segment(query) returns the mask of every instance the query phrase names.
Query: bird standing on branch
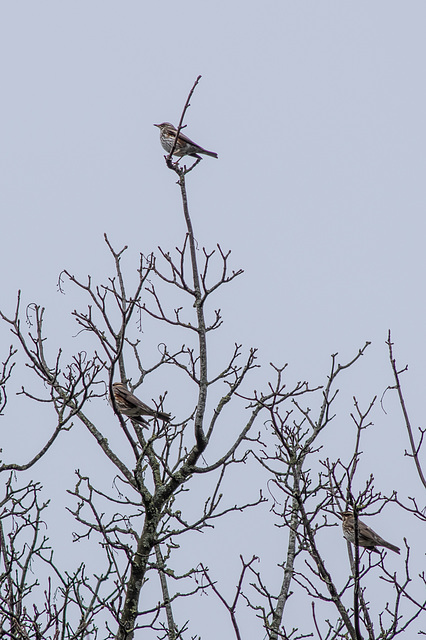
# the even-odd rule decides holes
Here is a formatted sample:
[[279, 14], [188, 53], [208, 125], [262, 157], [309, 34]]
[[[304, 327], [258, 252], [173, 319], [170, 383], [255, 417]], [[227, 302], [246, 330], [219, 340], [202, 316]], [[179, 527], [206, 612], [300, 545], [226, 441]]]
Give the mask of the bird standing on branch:
[[[187, 155], [200, 159], [202, 158], [199, 154], [204, 154], [218, 159], [218, 155], [214, 152], [208, 151], [191, 140], [180, 131], [174, 147], [173, 155], [181, 157]], [[160, 140], [163, 148], [166, 152], [170, 153], [175, 141], [177, 130], [171, 123], [166, 122], [153, 125], [160, 129]]]
[[130, 392], [124, 384], [120, 382], [115, 382], [112, 386], [116, 407], [121, 413], [138, 423], [147, 426], [147, 422], [139, 416], [148, 416], [161, 419], [162, 420], [168, 422], [170, 421], [170, 414], [152, 409], [144, 403], [138, 399], [135, 395]]
[[[363, 547], [371, 551], [379, 552], [376, 546], [385, 547], [400, 555], [400, 548], [386, 541], [382, 538], [363, 522], [358, 519], [358, 543], [360, 547]], [[341, 514], [342, 518], [342, 528], [344, 537], [353, 544], [355, 544], [355, 531], [354, 516], [351, 511], [346, 511]]]

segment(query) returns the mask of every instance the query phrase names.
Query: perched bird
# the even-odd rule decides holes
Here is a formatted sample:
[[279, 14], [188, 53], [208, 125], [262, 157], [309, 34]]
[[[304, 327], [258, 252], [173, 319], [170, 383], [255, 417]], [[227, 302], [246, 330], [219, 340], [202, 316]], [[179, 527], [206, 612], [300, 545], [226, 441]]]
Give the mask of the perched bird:
[[[175, 144], [173, 155], [181, 157], [187, 155], [200, 159], [201, 159], [200, 153], [216, 158], [219, 156], [214, 152], [209, 151], [201, 147], [186, 136], [180, 131]], [[163, 148], [166, 152], [170, 153], [174, 143], [177, 131], [177, 130], [171, 123], [165, 122], [163, 123], [153, 125], [160, 129], [160, 140]]]
[[[396, 546], [386, 541], [382, 538], [363, 522], [358, 519], [358, 542], [359, 546], [364, 547], [371, 551], [379, 552], [376, 546], [380, 546], [385, 547], [399, 554], [400, 554], [400, 549]], [[354, 517], [352, 511], [346, 511], [341, 514], [342, 518], [342, 524], [343, 534], [346, 539], [353, 544], [355, 544], [355, 540]]]
[[112, 386], [115, 402], [118, 410], [123, 414], [129, 417], [133, 420], [143, 425], [147, 425], [147, 422], [139, 416], [151, 416], [169, 422], [170, 420], [170, 414], [152, 409], [145, 404], [129, 391], [123, 383], [119, 382], [115, 382]]

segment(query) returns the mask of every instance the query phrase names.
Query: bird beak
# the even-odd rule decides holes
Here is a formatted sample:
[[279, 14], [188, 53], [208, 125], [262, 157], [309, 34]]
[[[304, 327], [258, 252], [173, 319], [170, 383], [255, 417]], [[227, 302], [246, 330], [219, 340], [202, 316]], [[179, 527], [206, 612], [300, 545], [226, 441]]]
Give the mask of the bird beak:
[[160, 124], [155, 124], [152, 126], [159, 127], [160, 127]]

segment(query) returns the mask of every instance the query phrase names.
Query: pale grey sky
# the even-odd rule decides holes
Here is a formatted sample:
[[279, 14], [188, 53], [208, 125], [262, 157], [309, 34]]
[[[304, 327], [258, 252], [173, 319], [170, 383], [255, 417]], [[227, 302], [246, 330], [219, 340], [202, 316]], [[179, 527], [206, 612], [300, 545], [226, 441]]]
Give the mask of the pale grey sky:
[[[186, 96], [198, 74], [203, 75], [186, 118], [188, 136], [219, 155], [218, 161], [207, 157], [187, 179], [195, 234], [201, 247], [232, 249], [232, 266], [246, 272], [223, 292], [219, 302], [226, 320], [222, 335], [227, 345], [235, 341], [260, 348], [260, 362], [289, 363], [289, 379], [307, 378], [316, 384], [324, 381], [331, 353], [338, 352], [345, 361], [368, 339], [373, 344], [346, 383], [348, 403], [355, 392], [365, 402], [392, 382], [385, 342], [391, 328], [400, 364], [410, 363], [403, 381], [413, 424], [422, 427], [425, 347], [425, 254], [426, 86], [424, 80], [426, 7], [424, 1], [328, 2], [232, 2], [220, 0], [210, 5], [195, 0], [154, 2], [66, 1], [3, 3], [0, 9], [0, 53], [2, 77], [0, 171], [2, 212], [1, 309], [12, 313], [19, 287], [25, 301], [46, 305], [52, 353], [60, 346], [70, 351], [75, 330], [64, 318], [77, 304], [69, 287], [65, 297], [56, 292], [57, 275], [64, 267], [83, 278], [88, 272], [101, 281], [113, 269], [102, 238], [106, 231], [116, 248], [129, 244], [127, 263], [136, 265], [138, 253], [173, 248], [185, 237], [180, 202], [174, 176], [165, 167], [155, 122], [170, 121], [177, 124]], [[397, 405], [388, 395], [385, 402], [387, 417], [377, 405], [370, 450], [401, 465], [404, 493], [419, 491], [417, 479], [402, 452], [407, 443]], [[230, 627], [222, 612], [207, 629], [192, 629], [209, 640]], [[238, 567], [239, 539], [230, 542], [224, 566]], [[396, 486], [386, 463], [378, 470], [386, 489]], [[31, 412], [17, 428], [20, 435], [37, 428]], [[10, 416], [22, 416], [23, 398], [10, 398]], [[61, 475], [60, 447], [45, 465]], [[70, 435], [68, 451], [80, 454], [80, 436]], [[214, 556], [206, 537], [193, 543]], [[0, 343], [4, 354], [11, 337], [2, 329]], [[85, 459], [72, 461], [69, 468], [88, 468]], [[13, 439], [4, 458], [15, 458]], [[28, 455], [32, 443], [24, 436], [22, 446]], [[402, 523], [393, 540], [407, 533]]]

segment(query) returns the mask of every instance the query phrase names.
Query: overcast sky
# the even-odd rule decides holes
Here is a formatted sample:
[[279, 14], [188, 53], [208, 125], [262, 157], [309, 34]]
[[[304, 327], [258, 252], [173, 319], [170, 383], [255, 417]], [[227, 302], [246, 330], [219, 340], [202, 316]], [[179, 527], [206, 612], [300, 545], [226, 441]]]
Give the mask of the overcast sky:
[[[166, 169], [155, 123], [169, 121], [177, 124], [187, 94], [198, 74], [203, 75], [186, 117], [187, 135], [218, 154], [219, 160], [207, 157], [188, 177], [189, 203], [199, 246], [232, 248], [232, 268], [244, 268], [245, 274], [223, 291], [219, 302], [225, 317], [223, 338], [228, 346], [235, 341], [260, 348], [260, 362], [289, 363], [290, 378], [323, 383], [334, 351], [349, 360], [368, 339], [373, 344], [349, 380], [347, 399], [356, 393], [365, 403], [392, 383], [385, 342], [391, 328], [400, 365], [410, 364], [403, 381], [413, 425], [422, 426], [424, 407], [425, 244], [426, 86], [424, 79], [426, 10], [425, 1], [321, 2], [317, 0], [248, 2], [173, 2], [49, 1], [1, 3], [0, 15], [1, 102], [0, 185], [2, 218], [1, 309], [12, 314], [18, 289], [22, 289], [24, 301], [46, 305], [52, 352], [59, 346], [71, 349], [72, 324], [62, 332], [63, 317], [78, 304], [70, 287], [65, 298], [56, 291], [57, 276], [64, 267], [82, 278], [91, 273], [99, 282], [113, 271], [102, 236], [106, 232], [117, 249], [127, 243], [129, 268], [135, 268], [140, 250], [146, 255], [159, 245], [170, 251], [185, 238], [176, 176]], [[396, 404], [388, 395], [390, 416], [377, 409], [371, 447], [388, 461], [384, 447], [398, 443], [391, 455], [404, 465], [405, 493], [420, 491], [418, 481], [402, 454], [407, 442]], [[12, 397], [9, 415], [25, 415], [30, 403]], [[17, 428], [21, 434], [37, 428], [29, 414]], [[5, 353], [11, 338], [5, 328], [0, 333], [1, 354]], [[61, 470], [60, 458], [51, 455], [48, 464], [53, 475]], [[4, 459], [23, 462], [11, 444]], [[384, 483], [388, 464], [375, 460]], [[202, 637], [209, 640], [220, 630], [213, 627]], [[23, 447], [30, 451], [32, 442], [24, 438]], [[402, 540], [402, 528], [391, 540]], [[77, 460], [70, 467], [85, 466]]]

